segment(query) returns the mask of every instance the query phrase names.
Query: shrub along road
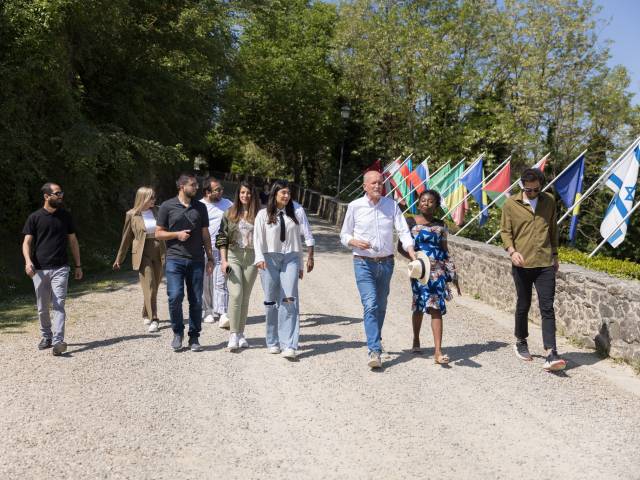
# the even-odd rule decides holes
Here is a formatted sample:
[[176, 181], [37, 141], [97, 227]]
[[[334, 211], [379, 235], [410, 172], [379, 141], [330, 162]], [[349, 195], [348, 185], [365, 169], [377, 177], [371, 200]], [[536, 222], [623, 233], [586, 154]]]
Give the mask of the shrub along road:
[[[444, 345], [453, 362], [446, 368], [435, 365], [428, 321], [422, 335], [424, 355], [411, 354], [410, 291], [403, 261], [396, 265], [384, 335], [385, 346], [390, 353], [384, 369], [376, 373], [367, 369], [360, 305], [348, 251], [339, 246], [337, 233], [325, 224], [313, 222], [318, 244], [315, 270], [301, 282], [301, 348], [298, 362], [265, 353], [261, 287], [257, 282], [252, 299], [247, 334], [253, 348], [234, 355], [225, 350], [227, 334], [216, 325], [204, 325], [202, 340], [205, 352], [171, 352], [165, 289], [160, 291], [161, 332], [148, 335], [139, 317], [142, 296], [132, 274], [130, 284], [115, 290], [86, 292], [68, 301], [67, 355], [57, 358], [36, 349], [38, 337], [36, 322], [27, 324], [25, 331], [6, 329], [0, 334], [0, 430], [4, 433], [0, 448], [0, 476], [4, 478], [393, 478], [493, 478], [634, 479], [640, 471], [640, 382], [627, 368], [566, 344], [562, 345], [570, 367], [560, 375], [542, 372], [542, 357], [529, 364], [517, 360], [511, 351], [511, 318], [467, 297], [456, 298], [446, 315]], [[534, 353], [541, 353], [539, 329], [532, 328], [530, 343]]]

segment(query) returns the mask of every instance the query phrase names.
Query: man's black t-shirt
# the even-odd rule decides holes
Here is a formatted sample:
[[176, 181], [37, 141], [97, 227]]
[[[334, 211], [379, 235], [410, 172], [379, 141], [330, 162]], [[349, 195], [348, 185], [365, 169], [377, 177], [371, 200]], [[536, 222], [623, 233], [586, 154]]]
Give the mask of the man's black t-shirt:
[[68, 246], [68, 235], [76, 232], [71, 215], [66, 210], [58, 208], [52, 214], [43, 207], [30, 215], [25, 223], [22, 234], [27, 235], [32, 235], [33, 237], [31, 256], [35, 269], [49, 269], [62, 267], [68, 264], [67, 248]]
[[162, 203], [159, 210], [157, 222], [158, 226], [164, 227], [167, 231], [174, 232], [185, 230], [190, 230], [190, 237], [186, 242], [182, 242], [176, 239], [166, 241], [167, 249], [167, 257], [176, 257], [190, 259], [197, 261], [203, 261], [204, 259], [202, 228], [208, 228], [209, 224], [209, 219], [206, 207], [202, 202], [193, 199], [188, 207], [184, 206], [176, 196]]

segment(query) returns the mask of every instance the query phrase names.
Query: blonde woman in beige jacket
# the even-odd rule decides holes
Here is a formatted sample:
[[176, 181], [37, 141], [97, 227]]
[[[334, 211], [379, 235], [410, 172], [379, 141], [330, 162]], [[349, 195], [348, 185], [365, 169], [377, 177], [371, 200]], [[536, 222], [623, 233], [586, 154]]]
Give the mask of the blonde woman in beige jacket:
[[159, 322], [157, 312], [157, 294], [163, 273], [166, 247], [164, 242], [155, 238], [156, 221], [158, 212], [155, 202], [155, 191], [149, 187], [141, 187], [137, 190], [133, 208], [126, 213], [121, 243], [116, 259], [113, 265], [113, 270], [119, 270], [131, 246], [132, 253], [132, 265], [134, 270], [138, 270], [144, 299], [143, 311], [142, 315], [145, 325], [149, 325], [148, 331], [152, 333], [158, 331]]

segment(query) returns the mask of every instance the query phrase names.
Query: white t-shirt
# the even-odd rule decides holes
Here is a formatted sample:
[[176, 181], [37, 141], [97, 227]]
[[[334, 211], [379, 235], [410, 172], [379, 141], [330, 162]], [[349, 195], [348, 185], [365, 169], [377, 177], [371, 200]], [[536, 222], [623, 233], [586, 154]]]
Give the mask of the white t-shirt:
[[206, 206], [209, 219], [209, 226], [208, 228], [211, 239], [212, 245], [215, 245], [215, 239], [220, 227], [221, 222], [225, 211], [233, 205], [231, 201], [225, 198], [221, 198], [218, 202], [208, 202], [203, 199], [199, 200]]
[[533, 212], [535, 213], [538, 201], [538, 197], [537, 197], [533, 199], [529, 199], [526, 194], [523, 194], [522, 199], [523, 199], [523, 203], [526, 203], [530, 205], [532, 209]]

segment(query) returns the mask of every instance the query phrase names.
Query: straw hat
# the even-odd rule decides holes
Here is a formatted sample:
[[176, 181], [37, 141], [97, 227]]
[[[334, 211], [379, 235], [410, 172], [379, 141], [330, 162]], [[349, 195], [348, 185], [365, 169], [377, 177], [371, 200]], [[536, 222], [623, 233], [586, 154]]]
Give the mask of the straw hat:
[[410, 278], [418, 280], [421, 284], [426, 285], [430, 278], [430, 261], [427, 255], [422, 251], [417, 251], [416, 254], [416, 260], [411, 261], [408, 265], [408, 273]]

